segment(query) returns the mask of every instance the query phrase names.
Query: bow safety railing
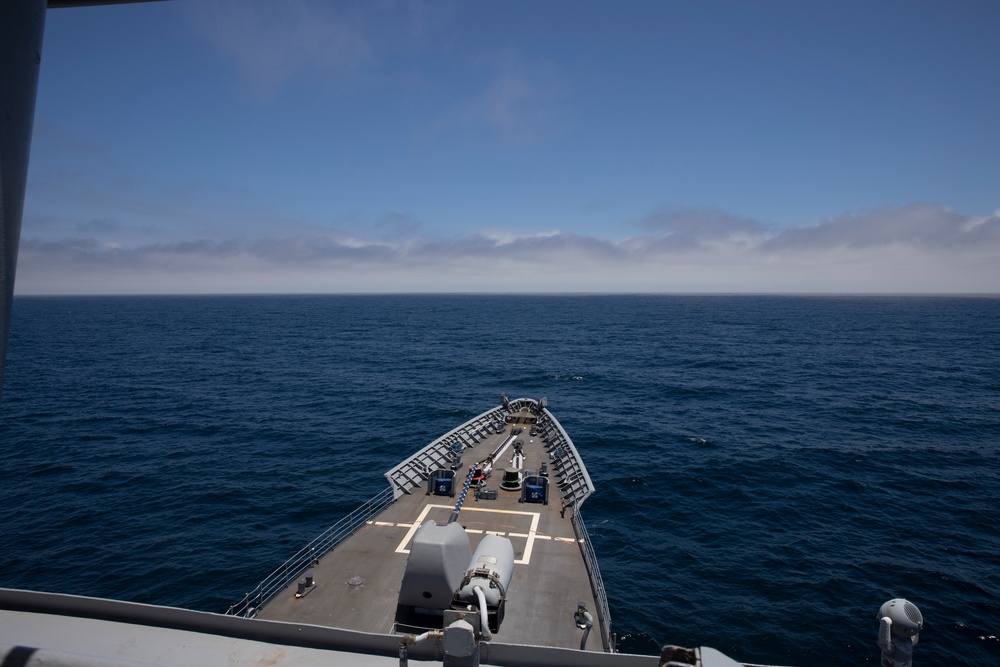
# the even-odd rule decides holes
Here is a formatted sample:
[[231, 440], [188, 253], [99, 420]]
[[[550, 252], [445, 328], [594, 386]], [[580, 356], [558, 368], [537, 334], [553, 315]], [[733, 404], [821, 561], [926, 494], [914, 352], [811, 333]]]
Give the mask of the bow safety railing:
[[572, 521], [578, 537], [585, 547], [584, 553], [584, 559], [599, 608], [598, 614], [601, 621], [600, 625], [602, 636], [602, 642], [606, 652], [616, 652], [614, 636], [611, 632], [611, 622], [607, 595], [600, 572], [593, 546], [584, 522], [578, 509], [572, 514]]
[[304, 572], [314, 566], [320, 558], [330, 551], [394, 501], [393, 489], [387, 488], [350, 513], [318, 536], [264, 579], [254, 590], [246, 594], [242, 600], [228, 608], [227, 615], [253, 617], [272, 597], [301, 576]]

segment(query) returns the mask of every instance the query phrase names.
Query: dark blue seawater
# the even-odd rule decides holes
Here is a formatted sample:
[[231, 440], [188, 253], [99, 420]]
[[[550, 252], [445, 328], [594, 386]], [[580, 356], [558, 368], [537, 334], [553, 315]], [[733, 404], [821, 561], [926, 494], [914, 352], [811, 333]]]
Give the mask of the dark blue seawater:
[[545, 397], [582, 452], [598, 490], [584, 508], [608, 591], [621, 650], [653, 654], [661, 643], [713, 646], [741, 660], [806, 666], [877, 664], [875, 611], [889, 597], [908, 597], [926, 616], [916, 664], [1000, 664], [1000, 300], [991, 298], [531, 296], [338, 296], [334, 297], [16, 298], [0, 423], [0, 585], [222, 611], [301, 545], [386, 485], [381, 473], [437, 436], [498, 402], [499, 395]]

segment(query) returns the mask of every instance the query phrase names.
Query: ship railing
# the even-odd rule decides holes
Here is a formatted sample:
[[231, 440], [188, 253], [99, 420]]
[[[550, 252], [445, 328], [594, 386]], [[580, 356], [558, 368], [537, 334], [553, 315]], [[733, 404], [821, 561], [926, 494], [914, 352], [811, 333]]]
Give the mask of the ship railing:
[[387, 488], [351, 512], [314, 539], [270, 574], [252, 591], [246, 594], [242, 600], [230, 606], [226, 614], [231, 615], [252, 617], [275, 595], [316, 564], [320, 558], [330, 551], [394, 501], [394, 494], [392, 488]]
[[544, 411], [545, 421], [542, 426], [542, 431], [548, 452], [554, 459], [550, 464], [550, 468], [557, 478], [556, 482], [560, 495], [564, 500], [568, 500], [579, 509], [582, 504], [595, 490], [587, 470], [575, 446], [569, 436], [555, 417], [546, 409]]
[[584, 546], [584, 558], [598, 607], [597, 612], [603, 645], [606, 652], [615, 652], [614, 637], [611, 631], [611, 621], [607, 596], [591, 540], [578, 508], [572, 515], [572, 522], [578, 538]]
[[503, 408], [496, 408], [477, 416], [435, 440], [388, 471], [385, 475], [394, 489], [395, 496], [399, 497], [422, 485], [434, 470], [449, 468], [454, 460], [453, 446], [458, 445], [464, 450], [470, 449], [493, 433], [492, 425], [497, 422], [503, 422], [504, 417], [509, 411]]

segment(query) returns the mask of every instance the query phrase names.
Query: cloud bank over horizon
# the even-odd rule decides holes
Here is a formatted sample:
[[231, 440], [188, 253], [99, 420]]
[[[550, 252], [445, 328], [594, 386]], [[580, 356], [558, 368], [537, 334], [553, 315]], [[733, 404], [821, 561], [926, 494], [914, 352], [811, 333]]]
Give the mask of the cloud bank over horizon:
[[1000, 210], [989, 216], [965, 216], [936, 203], [864, 211], [795, 227], [774, 229], [765, 223], [712, 208], [652, 212], [638, 223], [643, 233], [619, 239], [555, 231], [516, 235], [481, 232], [448, 238], [419, 236], [419, 226], [396, 214], [394, 224], [411, 234], [365, 238], [344, 232], [307, 229], [285, 234], [288, 225], [276, 224], [273, 233], [261, 233], [259, 222], [254, 234], [124, 243], [114, 240], [127, 226], [111, 221], [94, 220], [77, 226], [81, 234], [48, 241], [28, 235], [22, 240], [18, 294], [221, 293], [497, 292], [902, 293], [1000, 293]]

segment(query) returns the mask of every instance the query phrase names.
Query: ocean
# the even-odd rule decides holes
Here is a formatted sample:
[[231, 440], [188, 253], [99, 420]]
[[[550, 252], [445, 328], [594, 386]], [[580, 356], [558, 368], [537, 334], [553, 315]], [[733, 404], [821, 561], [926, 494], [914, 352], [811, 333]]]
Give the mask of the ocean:
[[499, 401], [499, 395], [544, 397], [579, 449], [598, 491], [582, 507], [608, 592], [613, 629], [622, 652], [657, 653], [660, 644], [708, 645], [744, 661], [797, 666], [878, 664], [876, 611], [888, 598], [905, 597], [920, 607], [926, 622], [913, 661], [919, 665], [998, 665], [1000, 656], [1000, 298], [725, 296], [205, 296], [15, 298], [7, 369], [0, 414], [0, 585], [223, 612], [300, 546], [387, 485], [382, 474], [405, 456]]

